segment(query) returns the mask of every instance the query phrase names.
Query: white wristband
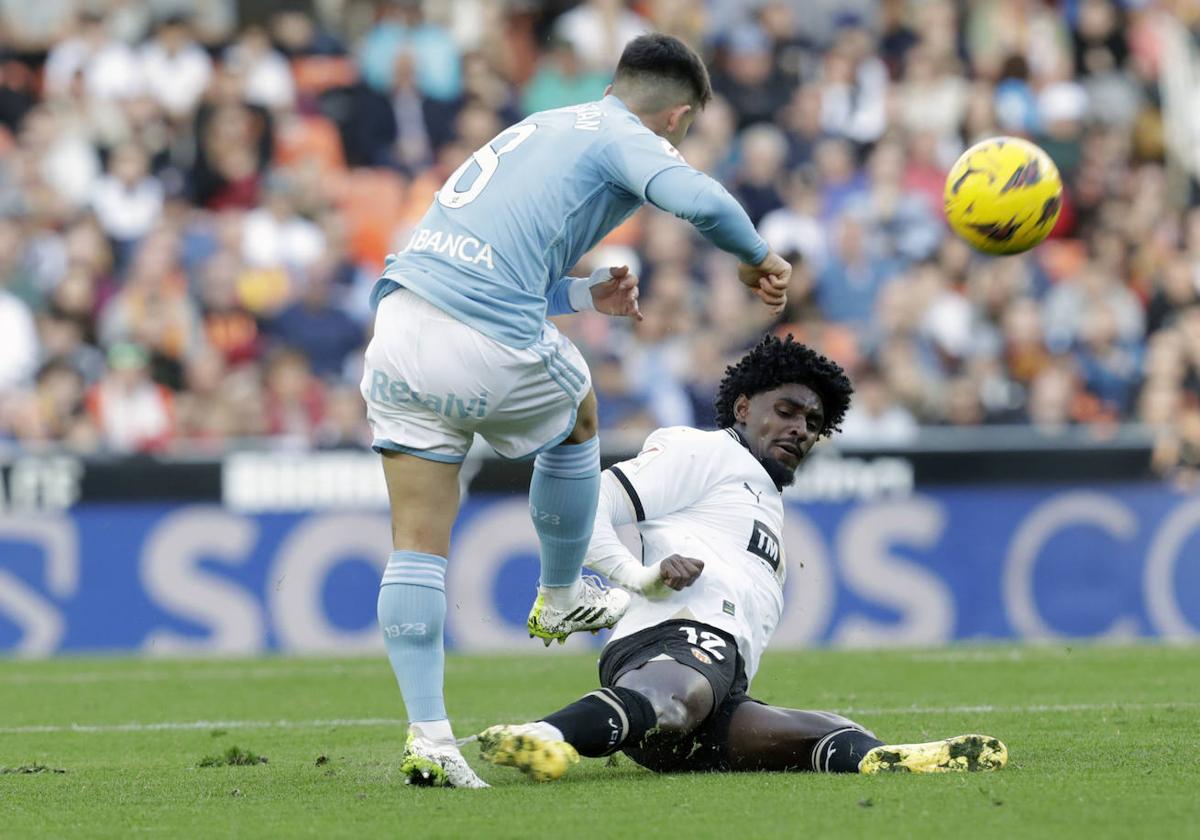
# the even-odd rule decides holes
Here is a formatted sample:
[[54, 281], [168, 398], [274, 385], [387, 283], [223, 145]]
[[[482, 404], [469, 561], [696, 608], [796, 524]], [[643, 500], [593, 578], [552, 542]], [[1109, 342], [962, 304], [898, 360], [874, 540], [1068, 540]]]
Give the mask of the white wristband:
[[572, 309], [577, 312], [587, 311], [595, 309], [594, 301], [590, 292], [592, 283], [590, 278], [572, 278], [568, 288], [568, 300]]
[[591, 288], [612, 279], [611, 268], [606, 266], [595, 269], [588, 278], [573, 278], [568, 290], [568, 299], [571, 306], [576, 312], [595, 310], [595, 304], [591, 294]]

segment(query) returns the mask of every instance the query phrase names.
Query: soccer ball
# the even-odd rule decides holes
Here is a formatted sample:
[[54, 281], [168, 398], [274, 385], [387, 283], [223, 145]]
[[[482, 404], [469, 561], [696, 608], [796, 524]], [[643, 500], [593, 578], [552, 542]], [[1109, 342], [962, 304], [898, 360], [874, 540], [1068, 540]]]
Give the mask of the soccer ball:
[[1007, 255], [1024, 252], [1039, 244], [1053, 228], [1060, 212], [1062, 200], [1062, 181], [1056, 166], [1041, 148], [1023, 139], [1012, 137], [995, 137], [976, 144], [963, 153], [951, 169], [944, 188], [944, 203], [946, 218], [955, 232], [975, 248], [989, 254]]

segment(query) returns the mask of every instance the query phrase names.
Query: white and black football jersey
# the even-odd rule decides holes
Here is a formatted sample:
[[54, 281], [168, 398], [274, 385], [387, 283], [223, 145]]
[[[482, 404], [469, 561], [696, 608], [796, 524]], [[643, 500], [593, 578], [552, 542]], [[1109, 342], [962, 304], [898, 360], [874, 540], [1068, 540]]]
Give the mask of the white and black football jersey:
[[688, 619], [715, 626], [735, 636], [750, 680], [782, 615], [786, 560], [781, 538], [784, 521], [783, 497], [766, 471], [733, 430], [703, 431], [686, 427], [662, 428], [649, 436], [638, 456], [609, 468], [626, 495], [642, 541], [642, 566], [649, 566], [675, 553], [704, 561], [704, 570], [693, 585], [657, 600], [635, 595], [630, 609], [614, 629], [613, 641], [671, 619]]

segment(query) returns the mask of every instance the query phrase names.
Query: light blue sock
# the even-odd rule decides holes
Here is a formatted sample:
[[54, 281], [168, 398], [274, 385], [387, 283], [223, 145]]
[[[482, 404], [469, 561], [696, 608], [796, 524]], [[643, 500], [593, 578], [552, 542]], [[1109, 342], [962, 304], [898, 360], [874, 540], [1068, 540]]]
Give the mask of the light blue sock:
[[600, 483], [599, 439], [594, 438], [581, 444], [559, 446], [538, 455], [530, 488], [530, 509], [541, 546], [541, 584], [546, 587], [571, 587], [578, 580], [592, 531], [597, 506]]
[[393, 551], [389, 557], [379, 592], [377, 613], [391, 664], [399, 685], [410, 722], [442, 720], [447, 717], [443, 696], [444, 661], [443, 630], [446, 608], [444, 585], [447, 560], [443, 557], [411, 551]]

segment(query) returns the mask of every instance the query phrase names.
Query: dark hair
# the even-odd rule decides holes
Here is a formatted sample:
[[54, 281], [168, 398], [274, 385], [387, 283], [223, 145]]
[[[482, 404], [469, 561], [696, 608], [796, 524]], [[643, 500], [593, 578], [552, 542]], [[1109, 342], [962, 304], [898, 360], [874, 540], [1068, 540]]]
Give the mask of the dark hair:
[[690, 47], [678, 38], [660, 33], [650, 33], [637, 37], [628, 43], [622, 52], [614, 77], [615, 86], [624, 81], [639, 81], [643, 79], [666, 80], [687, 89], [695, 103], [701, 109], [711, 100], [713, 95], [708, 72], [701, 57]]
[[793, 339], [790, 333], [782, 340], [773, 335], [767, 335], [738, 362], [728, 367], [719, 388], [715, 404], [718, 426], [727, 427], [735, 425], [734, 405], [739, 396], [750, 397], [786, 384], [802, 384], [812, 389], [822, 401], [825, 417], [820, 436], [827, 437], [838, 431], [850, 402], [853, 386], [838, 364]]

